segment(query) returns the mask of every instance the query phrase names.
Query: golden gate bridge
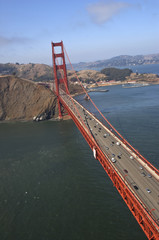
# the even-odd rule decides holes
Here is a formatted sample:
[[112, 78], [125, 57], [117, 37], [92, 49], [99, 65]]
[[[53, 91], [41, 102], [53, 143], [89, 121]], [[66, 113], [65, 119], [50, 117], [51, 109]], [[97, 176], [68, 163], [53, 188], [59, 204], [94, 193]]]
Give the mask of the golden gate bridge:
[[111, 124], [100, 111], [92, 100], [76, 75], [76, 77], [84, 92], [89, 99], [94, 108], [97, 110], [102, 119], [97, 118], [94, 114], [89, 111], [72, 97], [69, 91], [65, 59], [65, 55], [66, 55], [71, 65], [71, 63], [62, 41], [57, 43], [52, 42], [52, 52], [54, 76], [53, 90], [57, 97], [59, 116], [59, 118], [62, 118], [61, 105], [63, 105], [65, 109], [72, 119], [80, 131], [92, 150], [95, 159], [99, 161], [128, 207], [142, 229], [146, 235], [148, 239], [153, 240], [159, 239], [159, 171], [132, 146]]

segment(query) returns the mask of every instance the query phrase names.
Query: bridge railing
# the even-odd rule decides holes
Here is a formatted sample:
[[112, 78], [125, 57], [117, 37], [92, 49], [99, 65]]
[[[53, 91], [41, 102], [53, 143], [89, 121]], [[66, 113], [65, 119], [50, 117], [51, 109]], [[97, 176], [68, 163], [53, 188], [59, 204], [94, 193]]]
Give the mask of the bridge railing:
[[[119, 191], [124, 200], [128, 205], [130, 210], [131, 210], [134, 216], [136, 213], [142, 216], [140, 220], [141, 221], [145, 216], [147, 220], [144, 220], [144, 222], [147, 221], [149, 222], [149, 226], [151, 225], [152, 228], [150, 232], [148, 233], [151, 235], [155, 224], [155, 229], [159, 228], [158, 227], [158, 220], [154, 217], [150, 211], [149, 212], [144, 204], [143, 206], [143, 203], [141, 199], [137, 193], [134, 193], [134, 191], [132, 191], [132, 186], [129, 182], [124, 179], [120, 170], [116, 170], [114, 166], [111, 164], [110, 157], [105, 153], [101, 150], [100, 146], [96, 140], [92, 142], [93, 136], [90, 136], [90, 131], [86, 131], [85, 132], [86, 128], [88, 130], [90, 129], [84, 127], [82, 123], [78, 116], [78, 115], [75, 109], [71, 110], [67, 103], [64, 99], [61, 99], [61, 100], [70, 113], [70, 111], [72, 112], [72, 116], [74, 120], [74, 121], [88, 142], [92, 150], [93, 150], [94, 145], [98, 150], [97, 153], [97, 157], [98, 159], [104, 167], [105, 169], [106, 167], [101, 160], [101, 156], [103, 156], [103, 159], [106, 157], [108, 166], [107, 167], [107, 172], [109, 167], [110, 168], [113, 169], [114, 173], [113, 173], [116, 177], [118, 180], [118, 184], [120, 181], [120, 184], [125, 185], [124, 189], [129, 189], [129, 194], [131, 197], [131, 201], [133, 201], [135, 205], [132, 206], [137, 210], [134, 210], [130, 209], [131, 204], [130, 200], [129, 202], [125, 196], [124, 198], [123, 191], [120, 189], [121, 188], [116, 186], [118, 191]], [[96, 117], [91, 114], [86, 108], [85, 111], [89, 113], [92, 118], [94, 117], [97, 121], [99, 121]], [[80, 105], [76, 100], [72, 100], [75, 102]], [[86, 134], [86, 132], [87, 132], [88, 136], [85, 136]], [[102, 126], [105, 127], [105, 126], [101, 123]], [[136, 216], [134, 217], [138, 218], [138, 216]], [[114, 179], [111, 180], [114, 182]], [[142, 227], [144, 228], [144, 224]], [[84, 108], [83, 105], [82, 108]], [[84, 129], [84, 132], [83, 130], [81, 129]], [[110, 129], [107, 130], [110, 131]], [[88, 139], [89, 137], [89, 141]], [[122, 179], [122, 183], [121, 181]]]

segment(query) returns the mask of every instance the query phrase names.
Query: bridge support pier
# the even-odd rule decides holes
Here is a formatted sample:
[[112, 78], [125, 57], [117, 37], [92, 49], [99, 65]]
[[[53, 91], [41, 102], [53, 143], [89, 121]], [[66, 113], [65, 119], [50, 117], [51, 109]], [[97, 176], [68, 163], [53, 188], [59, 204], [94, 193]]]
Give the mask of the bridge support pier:
[[[58, 106], [59, 116], [60, 120], [62, 118], [61, 107], [59, 95], [59, 87], [61, 84], [61, 88], [66, 91], [67, 95], [69, 93], [68, 86], [67, 74], [65, 61], [64, 52], [63, 41], [57, 43], [53, 43], [52, 41], [52, 52], [53, 66], [55, 82], [54, 85], [54, 91], [57, 97]], [[60, 48], [60, 52], [56, 53], [55, 52], [55, 47], [56, 47]]]

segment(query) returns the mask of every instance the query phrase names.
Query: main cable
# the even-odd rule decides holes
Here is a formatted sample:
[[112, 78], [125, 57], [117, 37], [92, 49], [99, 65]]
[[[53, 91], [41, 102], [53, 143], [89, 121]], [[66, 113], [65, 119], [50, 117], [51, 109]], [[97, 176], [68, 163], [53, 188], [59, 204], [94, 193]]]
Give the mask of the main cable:
[[77, 79], [85, 93], [88, 98], [91, 102], [95, 108], [112, 129], [114, 130], [121, 139], [125, 145], [126, 145], [132, 150], [139, 156], [150, 166], [151, 166], [151, 167], [159, 176], [159, 170], [154, 167], [149, 161], [148, 163], [148, 160], [143, 157], [132, 145], [128, 142], [127, 141], [115, 128], [102, 113], [95, 104], [87, 92], [82, 83], [78, 77], [75, 70], [74, 69], [69, 57], [65, 48], [64, 46], [64, 50], [71, 67]]

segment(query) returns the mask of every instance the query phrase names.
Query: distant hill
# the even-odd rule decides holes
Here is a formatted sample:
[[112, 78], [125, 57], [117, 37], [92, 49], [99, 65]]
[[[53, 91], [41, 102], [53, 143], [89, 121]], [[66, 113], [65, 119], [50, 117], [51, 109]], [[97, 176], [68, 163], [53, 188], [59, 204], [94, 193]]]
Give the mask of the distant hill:
[[[119, 56], [106, 60], [102, 60], [90, 63], [86, 63], [82, 62], [78, 64], [74, 64], [74, 68], [79, 70], [75, 73], [74, 71], [68, 69], [67, 72], [68, 79], [72, 84], [76, 84], [77, 80], [76, 75], [84, 84], [91, 84], [96, 82], [105, 81], [109, 81], [113, 80], [117, 81], [121, 81], [125, 80], [125, 77], [131, 75], [131, 70], [125, 68], [125, 69], [121, 70], [118, 68], [115, 69], [113, 66], [126, 66], [138, 64], [146, 64], [159, 63], [159, 54], [154, 54], [150, 55], [145, 55], [129, 56], [125, 55]], [[48, 81], [52, 81], [54, 78], [53, 67], [48, 65], [42, 64], [35, 64], [31, 63], [27, 64], [21, 64], [17, 63], [15, 64], [9, 63], [4, 64], [0, 64], [0, 76], [9, 75], [13, 75], [20, 78], [31, 80], [35, 82]], [[101, 71], [97, 71], [91, 68], [103, 69]], [[81, 89], [78, 90], [81, 91]]]
[[17, 63], [15, 64], [9, 63], [5, 63], [7, 64], [0, 64], [0, 75], [14, 75], [20, 77], [18, 78], [23, 78], [28, 79], [34, 81], [48, 81], [52, 80], [54, 76], [52, 67], [44, 64], [32, 64], [34, 63], [26, 64], [21, 64]]
[[122, 81], [126, 80], [126, 77], [130, 76], [130, 75], [132, 72], [132, 70], [125, 68], [125, 69], [109, 68], [103, 68], [105, 69], [101, 70], [101, 73], [105, 74], [107, 78], [108, 81], [114, 80], [117, 81]]
[[[114, 57], [109, 59], [96, 61], [94, 62], [82, 62], [75, 64], [73, 64], [73, 66], [76, 70], [79, 69], [86, 69], [99, 68], [114, 67], [125, 66], [136, 65], [153, 64], [159, 64], [159, 54], [151, 54], [147, 55], [138, 55], [134, 56], [124, 55]], [[68, 67], [69, 69], [69, 64]]]

